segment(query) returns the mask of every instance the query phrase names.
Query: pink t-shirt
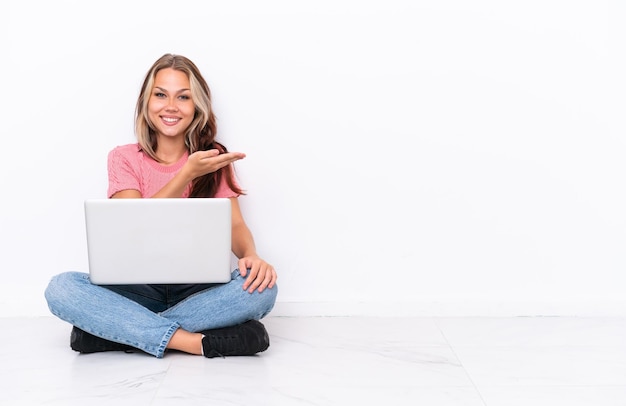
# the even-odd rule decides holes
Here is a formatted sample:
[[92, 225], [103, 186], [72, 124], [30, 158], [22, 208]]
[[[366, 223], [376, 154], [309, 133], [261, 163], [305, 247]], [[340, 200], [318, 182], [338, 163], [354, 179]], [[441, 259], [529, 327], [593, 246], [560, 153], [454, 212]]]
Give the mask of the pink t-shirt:
[[[153, 196], [169, 182], [184, 165], [188, 157], [188, 152], [175, 164], [166, 166], [157, 162], [141, 151], [139, 144], [135, 143], [116, 147], [109, 152], [108, 159], [108, 173], [109, 179], [108, 198], [120, 191], [129, 189], [138, 190], [144, 198]], [[221, 198], [237, 197], [239, 195], [231, 190], [223, 178], [215, 196]], [[188, 197], [191, 190], [191, 182], [186, 188], [182, 197]]]

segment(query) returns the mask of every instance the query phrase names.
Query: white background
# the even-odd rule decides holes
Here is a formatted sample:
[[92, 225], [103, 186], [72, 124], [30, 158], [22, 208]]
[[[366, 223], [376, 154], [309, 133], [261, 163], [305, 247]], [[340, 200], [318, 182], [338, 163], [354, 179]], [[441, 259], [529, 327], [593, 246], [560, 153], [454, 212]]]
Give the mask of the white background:
[[388, 0], [374, 1], [85, 1], [3, 0], [0, 15], [1, 206], [0, 215], [0, 316], [49, 315], [42, 293], [51, 275], [68, 270], [87, 271], [82, 200], [106, 196], [106, 153], [116, 145], [134, 142], [133, 112], [141, 81], [150, 64], [167, 51], [188, 56], [200, 67], [212, 88], [221, 141], [231, 150], [248, 154], [235, 168], [248, 195], [239, 199], [261, 254], [279, 270], [279, 296], [275, 314], [492, 315], [626, 314], [625, 275], [626, 216], [624, 114], [625, 109], [624, 6], [605, 1]]

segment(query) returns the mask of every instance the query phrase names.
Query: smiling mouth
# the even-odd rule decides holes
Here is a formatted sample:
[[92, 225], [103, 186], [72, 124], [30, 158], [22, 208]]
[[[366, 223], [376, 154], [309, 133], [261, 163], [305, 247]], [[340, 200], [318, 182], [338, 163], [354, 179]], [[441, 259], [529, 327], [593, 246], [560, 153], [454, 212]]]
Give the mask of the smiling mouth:
[[167, 123], [172, 124], [176, 123], [177, 122], [181, 120], [179, 118], [175, 118], [161, 117], [162, 120]]

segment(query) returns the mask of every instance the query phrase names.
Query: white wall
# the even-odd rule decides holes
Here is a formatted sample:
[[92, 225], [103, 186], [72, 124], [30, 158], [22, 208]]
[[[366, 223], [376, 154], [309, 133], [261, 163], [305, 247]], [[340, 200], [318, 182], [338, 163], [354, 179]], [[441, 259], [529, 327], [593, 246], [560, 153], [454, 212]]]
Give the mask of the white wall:
[[49, 315], [42, 292], [53, 273], [86, 269], [82, 200], [106, 195], [106, 153], [116, 145], [133, 142], [133, 108], [142, 78], [153, 61], [167, 51], [187, 55], [200, 66], [213, 90], [221, 140], [231, 149], [246, 152], [248, 157], [237, 164], [240, 181], [249, 193], [241, 202], [260, 251], [280, 272], [280, 292], [275, 314], [476, 315], [626, 314], [626, 258], [624, 99], [624, 7], [616, 2], [552, 0], [510, 1], [485, 0], [283, 1], [132, 1], [4, 0], [0, 17], [1, 130], [3, 146], [1, 158], [0, 263], [0, 316]]

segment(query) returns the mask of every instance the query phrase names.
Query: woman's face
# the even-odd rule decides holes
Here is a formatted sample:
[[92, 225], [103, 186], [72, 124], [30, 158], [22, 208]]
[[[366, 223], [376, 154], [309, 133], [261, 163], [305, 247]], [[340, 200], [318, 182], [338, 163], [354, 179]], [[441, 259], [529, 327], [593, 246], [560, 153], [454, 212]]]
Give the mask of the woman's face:
[[169, 68], [160, 70], [156, 75], [153, 88], [148, 103], [148, 115], [155, 128], [157, 135], [168, 137], [184, 137], [185, 132], [193, 120], [194, 116], [195, 108], [191, 95], [190, 84], [187, 75], [183, 72]]

